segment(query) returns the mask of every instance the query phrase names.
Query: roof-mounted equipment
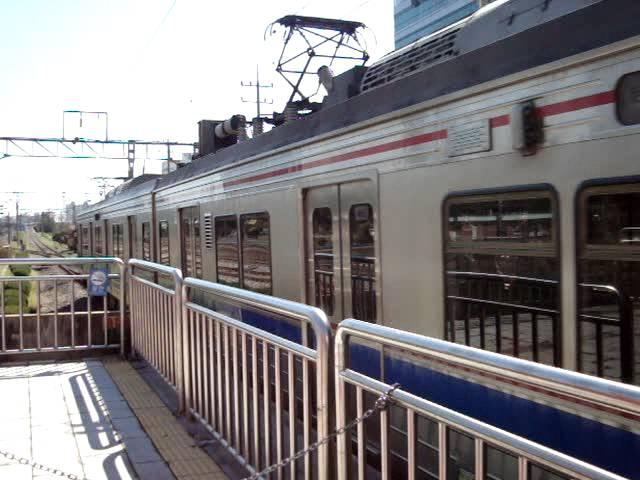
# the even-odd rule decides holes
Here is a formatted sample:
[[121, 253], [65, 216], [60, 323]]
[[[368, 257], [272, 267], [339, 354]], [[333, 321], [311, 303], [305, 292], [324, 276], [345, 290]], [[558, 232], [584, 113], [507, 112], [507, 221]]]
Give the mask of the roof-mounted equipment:
[[[317, 93], [320, 85], [317, 75], [321, 67], [329, 68], [340, 62], [350, 68], [354, 63], [362, 65], [370, 58], [358, 34], [366, 26], [360, 22], [293, 15], [288, 15], [277, 20], [269, 26], [271, 35], [276, 32], [275, 24], [285, 27], [284, 43], [276, 70], [293, 89], [286, 105], [295, 105], [300, 110], [314, 111], [319, 109], [319, 105], [313, 105], [309, 99]], [[310, 82], [303, 81], [311, 74]]]
[[234, 115], [228, 119], [223, 121], [204, 120], [198, 121], [199, 129], [199, 149], [198, 158], [210, 153], [214, 153], [218, 150], [235, 144], [239, 141], [246, 139], [246, 118], [242, 115]]

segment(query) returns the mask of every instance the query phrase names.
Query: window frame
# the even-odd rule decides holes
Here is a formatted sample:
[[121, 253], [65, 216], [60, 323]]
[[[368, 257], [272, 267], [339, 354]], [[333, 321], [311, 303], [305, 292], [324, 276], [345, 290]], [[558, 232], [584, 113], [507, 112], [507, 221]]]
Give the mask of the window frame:
[[[443, 309], [442, 338], [451, 342], [447, 337], [448, 327], [448, 308], [447, 255], [472, 251], [477, 254], [494, 255], [501, 254], [550, 258], [555, 258], [558, 266], [557, 271], [557, 280], [558, 290], [556, 303], [557, 307], [557, 343], [554, 355], [557, 360], [553, 366], [562, 367], [564, 363], [564, 328], [562, 302], [562, 296], [563, 278], [560, 221], [561, 213], [558, 192], [552, 184], [546, 183], [527, 184], [481, 189], [472, 189], [449, 192], [443, 199], [441, 204], [442, 274]], [[488, 248], [463, 248], [449, 249], [449, 207], [454, 199], [460, 199], [462, 203], [467, 203], [475, 199], [482, 200], [490, 196], [507, 195], [509, 199], [548, 197], [551, 202], [551, 239], [548, 245], [537, 245], [537, 251], [535, 255], [523, 255], [525, 242], [517, 242], [521, 248], [507, 249], [509, 242], [496, 242]], [[534, 247], [536, 243], [532, 243], [529, 247]]]
[[[170, 237], [170, 225], [168, 220], [159, 220], [157, 224], [158, 226], [158, 263], [162, 265], [171, 266]], [[163, 229], [163, 225], [166, 225], [166, 229], [167, 235], [166, 234], [167, 251], [166, 249], [167, 255], [166, 262], [163, 256], [163, 251], [162, 246], [163, 240], [162, 233]]]
[[254, 292], [256, 291], [245, 286], [244, 273], [244, 249], [243, 232], [244, 218], [254, 216], [265, 215], [267, 219], [269, 227], [269, 265], [270, 269], [269, 273], [270, 291], [267, 295], [273, 295], [274, 286], [273, 279], [273, 266], [271, 226], [271, 217], [268, 211], [262, 210], [260, 211], [248, 212], [240, 214], [227, 214], [212, 217], [213, 231], [213, 244], [215, 255], [215, 276], [216, 282], [220, 282], [218, 269], [219, 265], [217, 225], [217, 222], [221, 220], [235, 219], [237, 232], [238, 260], [238, 284], [237, 288], [239, 288]]
[[[96, 256], [100, 257], [105, 256], [104, 249], [104, 244], [102, 232], [102, 225], [94, 225], [93, 230], [93, 251]], [[98, 243], [100, 244], [100, 248], [98, 250]], [[96, 232], [99, 232], [99, 235], [96, 235]], [[99, 237], [99, 242], [97, 241]]]
[[247, 217], [265, 215], [267, 220], [269, 229], [268, 240], [268, 248], [269, 270], [269, 293], [265, 293], [268, 295], [273, 295], [273, 260], [272, 255], [271, 226], [270, 215], [268, 211], [262, 211], [258, 212], [255, 212], [240, 214], [238, 220], [238, 227], [240, 249], [239, 252], [239, 260], [241, 267], [241, 275], [240, 282], [241, 288], [251, 291], [256, 291], [245, 286], [244, 272], [245, 268], [244, 257], [244, 240], [243, 227], [244, 225], [243, 220]]
[[111, 223], [111, 234], [112, 240], [111, 244], [112, 248], [112, 256], [122, 259], [124, 254], [124, 247], [123, 228], [122, 223]]
[[88, 224], [81, 224], [80, 229], [80, 256], [91, 256], [91, 241], [90, 228]]
[[[151, 221], [141, 222], [141, 229], [142, 255], [142, 259], [146, 261], [153, 261], [152, 236], [151, 225]], [[145, 233], [148, 233], [148, 249], [145, 248], [145, 243], [147, 243], [147, 239], [145, 237]], [[148, 250], [148, 255], [145, 254]]]
[[[219, 266], [218, 231], [217, 222], [229, 219], [234, 219], [236, 222], [236, 244], [238, 248], [238, 253], [237, 257], [238, 263], [238, 284], [236, 288], [242, 288], [243, 282], [243, 273], [242, 254], [240, 242], [241, 242], [241, 236], [239, 219], [237, 214], [227, 214], [213, 217], [214, 242], [215, 256], [215, 274], [216, 282], [220, 283]], [[229, 285], [226, 282], [222, 284]]]

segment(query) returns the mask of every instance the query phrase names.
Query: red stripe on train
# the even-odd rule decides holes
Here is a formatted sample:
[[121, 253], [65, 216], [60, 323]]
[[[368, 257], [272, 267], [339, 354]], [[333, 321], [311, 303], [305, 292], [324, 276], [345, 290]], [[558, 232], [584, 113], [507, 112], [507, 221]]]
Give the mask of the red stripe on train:
[[253, 182], [286, 174], [293, 173], [317, 167], [341, 162], [411, 146], [431, 142], [436, 140], [445, 139], [447, 136], [447, 130], [445, 129], [391, 142], [333, 156], [297, 165], [234, 180], [224, 182], [223, 187], [229, 187], [249, 182]]
[[[615, 102], [615, 91], [608, 91], [552, 104], [537, 108], [537, 113], [542, 117], [551, 116], [555, 115], [608, 104]], [[505, 126], [510, 124], [510, 117], [508, 114], [490, 118], [490, 127], [495, 128]]]
[[[317, 160], [246, 177], [228, 181], [223, 183], [224, 188], [230, 187], [302, 171], [313, 168], [342, 162], [358, 158], [431, 142], [447, 138], [447, 129], [440, 130], [353, 151]], [[537, 109], [541, 116], [550, 116], [612, 103], [615, 102], [615, 91], [609, 91], [543, 106]], [[490, 128], [495, 128], [510, 125], [510, 115], [506, 114], [490, 118]]]

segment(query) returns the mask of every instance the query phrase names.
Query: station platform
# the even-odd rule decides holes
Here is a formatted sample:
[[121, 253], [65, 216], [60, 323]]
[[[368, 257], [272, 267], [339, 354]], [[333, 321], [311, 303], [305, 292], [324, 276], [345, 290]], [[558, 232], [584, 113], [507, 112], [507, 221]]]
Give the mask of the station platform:
[[[92, 480], [165, 480], [226, 480], [230, 478], [198, 444], [198, 439], [193, 437], [151, 386], [130, 363], [115, 357], [67, 362], [4, 364], [0, 369], [0, 477], [15, 480], [74, 478]], [[25, 464], [27, 460], [40, 465]]]

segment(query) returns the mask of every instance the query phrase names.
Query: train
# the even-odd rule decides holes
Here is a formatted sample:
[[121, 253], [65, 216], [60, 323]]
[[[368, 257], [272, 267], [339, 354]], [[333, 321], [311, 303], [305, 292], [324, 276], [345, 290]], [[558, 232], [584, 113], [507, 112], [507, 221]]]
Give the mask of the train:
[[355, 318], [639, 386], [640, 380], [640, 108], [640, 2], [629, 0], [497, 0], [460, 21], [385, 56], [368, 67], [357, 67], [335, 77], [321, 108], [306, 115], [294, 115], [270, 131], [246, 140], [237, 135], [222, 147], [207, 151], [215, 132], [200, 128], [200, 158], [164, 176], [142, 175], [118, 187], [102, 201], [82, 208], [77, 217], [78, 255], [142, 259], [182, 268], [183, 274], [318, 306], [335, 326], [344, 318]]

